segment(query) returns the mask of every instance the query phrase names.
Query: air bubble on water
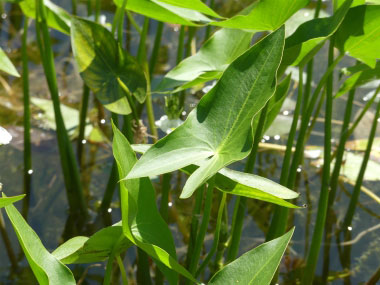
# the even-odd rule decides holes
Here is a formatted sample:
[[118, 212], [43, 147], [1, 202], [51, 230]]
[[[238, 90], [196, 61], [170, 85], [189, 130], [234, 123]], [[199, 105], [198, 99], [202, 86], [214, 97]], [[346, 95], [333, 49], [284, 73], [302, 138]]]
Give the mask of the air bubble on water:
[[168, 206], [171, 207], [173, 206], [173, 203], [172, 202], [168, 202]]
[[105, 119], [101, 119], [100, 122], [101, 124], [105, 124], [106, 120]]
[[87, 142], [84, 138], [82, 141], [82, 144], [86, 144]]
[[283, 115], [285, 116], [289, 115], [289, 111], [285, 110], [284, 112], [283, 110]]
[[274, 140], [280, 140], [281, 136], [280, 138], [280, 135], [275, 135], [274, 138]]
[[108, 208], [107, 212], [110, 213], [112, 212], [112, 208]]
[[309, 12], [305, 12], [304, 15], [304, 17], [308, 17], [310, 15]]
[[307, 208], [309, 206], [307, 204], [303, 204], [302, 206], [303, 208]]
[[182, 116], [186, 116], [187, 112], [186, 114], [186, 111], [183, 111], [182, 114]]
[[6, 19], [7, 18], [7, 14], [6, 13], [2, 13], [1, 16], [2, 19]]
[[270, 140], [270, 136], [266, 135], [265, 136], [264, 134], [263, 139], [267, 141]]
[[264, 143], [267, 141], [264, 139], [262, 139], [261, 142]]
[[30, 175], [32, 175], [34, 171], [31, 169], [29, 169], [27, 173]]
[[350, 231], [352, 231], [352, 227], [350, 226], [349, 226], [346, 228]]
[[299, 168], [298, 166], [297, 171], [299, 174], [302, 170], [302, 168], [300, 167]]

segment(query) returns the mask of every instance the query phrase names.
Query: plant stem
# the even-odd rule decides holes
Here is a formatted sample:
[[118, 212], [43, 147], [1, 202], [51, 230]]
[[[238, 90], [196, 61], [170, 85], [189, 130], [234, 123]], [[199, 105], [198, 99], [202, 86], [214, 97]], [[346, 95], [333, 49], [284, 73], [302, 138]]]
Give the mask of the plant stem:
[[[207, 25], [205, 32], [204, 41], [205, 42], [209, 39], [211, 32], [211, 25]], [[211, 0], [210, 3], [210, 8], [213, 9], [214, 9], [214, 4], [215, 0]]]
[[[288, 137], [286, 149], [282, 166], [280, 178], [280, 185], [286, 185], [288, 178], [289, 171], [292, 154], [292, 149], [297, 129], [297, 127], [303, 99], [302, 95], [303, 93], [303, 67], [299, 67], [299, 73], [298, 92], [295, 110], [294, 111], [292, 123]], [[266, 241], [269, 241], [281, 235], [282, 232], [286, 232], [288, 209], [277, 205], [275, 208], [274, 214], [268, 232], [266, 236]]]
[[117, 261], [121, 274], [122, 280], [122, 284], [124, 285], [128, 285], [128, 280], [126, 272], [124, 266], [123, 262], [119, 254], [116, 258], [117, 260]]
[[139, 248], [137, 248], [137, 284], [151, 285], [152, 283], [151, 276], [150, 278], [149, 260], [148, 256], [144, 251]]
[[72, 5], [72, 15], [77, 15], [77, 0], [73, 0], [71, 1]]
[[193, 275], [195, 274], [198, 264], [202, 248], [208, 225], [209, 225], [210, 217], [212, 206], [212, 202], [213, 190], [215, 182], [215, 177], [212, 177], [208, 182], [208, 186], [206, 192], [206, 196], [204, 206], [203, 216], [199, 231], [196, 240], [194, 248], [192, 252], [191, 260], [189, 268], [189, 272]]
[[[232, 232], [231, 237], [230, 247], [227, 256], [227, 262], [231, 262], [236, 258], [238, 254], [243, 225], [246, 210], [247, 198], [238, 196], [236, 199], [234, 207], [234, 214], [232, 222], [231, 231]], [[253, 171], [260, 140], [261, 140], [263, 134], [265, 122], [266, 117], [268, 109], [268, 103], [262, 110], [260, 114], [259, 120], [255, 134], [253, 143], [251, 151], [246, 163], [245, 168], [245, 173], [252, 173]]]
[[101, 3], [101, 0], [96, 0], [95, 15], [95, 22], [97, 22], [97, 24], [100, 20]]
[[[320, 249], [326, 220], [328, 203], [330, 180], [331, 147], [331, 137], [333, 94], [333, 73], [331, 73], [327, 80], [326, 87], [325, 127], [324, 148], [324, 161], [322, 179], [316, 222], [312, 239], [309, 253], [303, 279], [303, 284], [312, 284], [314, 277], [315, 270], [318, 259]], [[330, 40], [328, 59], [328, 65], [331, 66], [334, 60], [334, 36]]]
[[77, 155], [80, 167], [81, 166], [83, 165], [83, 153], [84, 145], [82, 142], [84, 139], [85, 135], [85, 131], [87, 114], [89, 100], [90, 92], [89, 88], [84, 84], [83, 85], [83, 92], [81, 106], [79, 122], [79, 131], [77, 143]]
[[[377, 105], [375, 116], [372, 125], [370, 133], [368, 140], [367, 147], [363, 159], [361, 166], [356, 182], [350, 201], [349, 206], [344, 219], [343, 226], [343, 231], [345, 232], [349, 231], [346, 229], [351, 225], [354, 214], [355, 214], [356, 206], [358, 202], [360, 191], [364, 178], [365, 172], [367, 167], [371, 152], [373, 143], [376, 133], [377, 126], [380, 113], [380, 101]], [[380, 90], [380, 86], [379, 86], [376, 93]]]
[[195, 204], [193, 208], [191, 224], [190, 233], [187, 252], [186, 261], [186, 267], [189, 268], [191, 261], [193, 249], [196, 241], [196, 238], [198, 230], [200, 213], [201, 213], [202, 202], [204, 193], [204, 186], [202, 186], [197, 189], [196, 193]]
[[217, 249], [219, 243], [220, 231], [222, 222], [222, 218], [224, 213], [224, 209], [226, 200], [226, 194], [225, 192], [221, 193], [220, 191], [221, 201], [219, 207], [217, 219], [217, 222], [215, 230], [213, 243], [209, 253], [208, 254], [196, 272], [195, 277], [197, 278], [205, 269], [208, 264], [215, 253]]
[[162, 37], [163, 32], [164, 24], [163, 22], [159, 22], [157, 23], [157, 27], [154, 45], [149, 64], [149, 68], [150, 78], [153, 78], [153, 76], [156, 66], [158, 59], [160, 48]]
[[[43, 64], [44, 71], [51, 95], [53, 103], [56, 124], [58, 145], [67, 193], [68, 200], [71, 212], [82, 217], [87, 217], [87, 210], [79, 174], [78, 166], [75, 159], [71, 143], [67, 133], [60, 108], [59, 94], [54, 63], [54, 59], [50, 39], [49, 33], [46, 21], [46, 14], [45, 7], [42, 0], [36, 0], [36, 27], [37, 39]], [[81, 227], [80, 222], [77, 227]]]
[[23, 86], [23, 94], [24, 114], [23, 118], [24, 132], [24, 193], [28, 196], [24, 198], [25, 211], [23, 205], [23, 215], [26, 220], [28, 204], [30, 196], [31, 188], [31, 175], [28, 171], [32, 169], [31, 144], [31, 137], [30, 132], [31, 126], [30, 117], [31, 119], [30, 110], [30, 105], [29, 82], [29, 70], [28, 63], [27, 44], [27, 40], [29, 19], [25, 15], [24, 20], [24, 24], [22, 38], [22, 46], [21, 50], [22, 54], [22, 64], [23, 70], [22, 74]]

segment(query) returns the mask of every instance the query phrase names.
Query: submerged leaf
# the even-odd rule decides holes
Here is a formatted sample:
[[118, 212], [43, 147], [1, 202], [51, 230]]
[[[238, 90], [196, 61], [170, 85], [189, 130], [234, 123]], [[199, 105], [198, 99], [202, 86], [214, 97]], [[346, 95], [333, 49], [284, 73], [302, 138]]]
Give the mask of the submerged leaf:
[[74, 56], [78, 65], [80, 73], [87, 86], [94, 92], [101, 103], [111, 111], [120, 114], [129, 114], [131, 111], [127, 98], [126, 92], [130, 92], [140, 103], [144, 102], [146, 94], [146, 81], [144, 73], [142, 69], [134, 58], [121, 48], [112, 35], [107, 29], [99, 24], [86, 20], [78, 18], [73, 18], [71, 38]]
[[287, 246], [294, 232], [294, 227], [291, 231], [280, 237], [265, 243], [251, 250], [227, 265], [214, 275], [211, 279], [208, 284], [214, 285], [217, 284], [256, 284], [265, 285], [270, 283], [276, 271]]
[[38, 236], [26, 222], [22, 216], [13, 205], [7, 205], [5, 209], [15, 231], [22, 248], [34, 274], [40, 284], [44, 285], [61, 284], [76, 284], [74, 277], [70, 270], [62, 263], [46, 250]]
[[0, 70], [9, 74], [16, 77], [20, 77], [20, 76], [17, 70], [4, 52], [0, 46]]
[[380, 5], [362, 5], [350, 9], [347, 14], [342, 24], [337, 32], [336, 45], [342, 52], [348, 52], [349, 55], [365, 63], [375, 69], [376, 60], [380, 58]]
[[160, 140], [149, 149], [136, 164], [125, 179], [129, 179], [166, 173], [196, 163], [201, 166], [188, 178], [180, 198], [190, 197], [194, 191], [211, 177], [219, 170], [230, 163], [244, 158], [249, 154], [252, 144], [252, 119], [264, 106], [274, 93], [276, 72], [281, 60], [284, 42], [284, 28], [282, 27], [259, 42], [234, 61], [226, 70], [218, 82], [200, 101], [198, 105], [189, 115], [184, 123], [167, 136]]
[[89, 238], [88, 237], [78, 236], [67, 241], [56, 249], [52, 254], [58, 259], [65, 264], [80, 263], [92, 263], [102, 261], [110, 257], [111, 253], [119, 254], [129, 248], [132, 244], [123, 234], [121, 223], [104, 228], [97, 232]]

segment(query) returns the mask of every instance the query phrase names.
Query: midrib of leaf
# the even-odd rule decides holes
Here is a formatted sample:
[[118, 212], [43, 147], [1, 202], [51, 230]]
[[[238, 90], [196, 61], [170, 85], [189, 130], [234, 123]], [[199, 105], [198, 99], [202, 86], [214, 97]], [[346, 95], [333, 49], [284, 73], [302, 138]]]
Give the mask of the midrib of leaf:
[[[230, 129], [225, 137], [221, 142], [219, 146], [216, 150], [217, 153], [221, 153], [229, 138], [234, 130], [235, 125], [238, 123], [240, 117], [243, 113], [244, 110], [245, 112], [245, 107], [250, 97], [250, 95], [245, 98], [245, 99], [238, 113], [237, 117], [234, 121]], [[276, 42], [272, 47], [265, 60], [264, 63], [260, 69], [259, 73], [252, 86], [249, 91], [249, 94], [252, 94], [253, 90], [254, 89], [261, 74], [266, 66], [266, 64], [272, 53], [275, 45], [277, 45], [277, 40]], [[232, 112], [230, 110], [227, 122], [228, 123], [230, 119]], [[235, 105], [236, 101], [236, 97], [235, 95], [233, 106]], [[262, 105], [265, 106], [265, 105], [266, 104]]]
[[[279, 252], [283, 251], [284, 250], [277, 249], [276, 251], [275, 249], [275, 254], [273, 254], [271, 258], [265, 260], [267, 261], [263, 263], [265, 264], [257, 271], [257, 272], [252, 278], [252, 279], [249, 283], [249, 284], [253, 284], [253, 281], [254, 283], [256, 277], [262, 272], [267, 265], [271, 263], [274, 258], [275, 255]], [[272, 278], [275, 273], [276, 272], [273, 272], [272, 276]], [[285, 246], [285, 248], [284, 251], [286, 248]]]
[[379, 31], [377, 30], [380, 30], [380, 26], [378, 26], [378, 27], [371, 31], [367, 36], [368, 37], [364, 37], [353, 44], [350, 49], [354, 49], [359, 45], [365, 40], [373, 34]]

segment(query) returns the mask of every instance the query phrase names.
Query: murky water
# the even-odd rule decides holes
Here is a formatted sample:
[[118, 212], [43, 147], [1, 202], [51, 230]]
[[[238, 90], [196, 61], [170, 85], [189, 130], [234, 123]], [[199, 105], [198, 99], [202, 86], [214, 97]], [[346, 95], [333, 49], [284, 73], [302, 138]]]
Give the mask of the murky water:
[[[32, 158], [33, 162], [31, 192], [28, 203], [19, 202], [15, 205], [27, 214], [28, 222], [39, 236], [47, 249], [54, 250], [67, 235], [68, 221], [68, 208], [54, 130], [49, 129], [49, 121], [38, 107], [32, 106]], [[361, 192], [360, 201], [351, 227], [352, 241], [348, 244], [340, 244], [333, 233], [329, 258], [330, 266], [329, 280], [334, 284], [359, 284], [368, 280], [380, 264], [380, 240], [379, 229], [373, 228], [380, 223], [379, 204], [367, 195]], [[306, 158], [300, 170], [296, 188], [301, 194], [296, 204], [306, 204], [308, 208], [292, 211], [291, 219], [297, 228], [280, 268], [280, 284], [296, 284], [313, 231], [321, 182], [319, 168], [320, 163], [314, 158]], [[12, 133], [13, 139], [10, 145], [0, 146], [0, 181], [3, 185], [3, 191], [9, 196], [23, 193], [23, 140], [22, 117], [23, 113], [21, 80], [2, 75], [0, 90], [0, 124]], [[97, 218], [96, 211], [105, 189], [112, 163], [112, 151], [108, 141], [93, 143], [87, 139], [85, 146], [86, 155], [82, 175], [92, 219], [87, 231], [88, 236], [102, 225]], [[9, 221], [5, 218], [6, 229], [0, 242], [0, 284], [36, 284], [34, 277], [24, 257]], [[82, 88], [81, 81], [70, 53], [70, 42], [68, 36], [52, 31], [59, 85], [63, 103], [78, 110]], [[272, 144], [285, 145], [294, 102], [289, 99], [282, 113], [282, 119], [267, 136], [258, 156], [256, 172], [278, 182], [284, 151], [273, 149]], [[192, 204], [192, 200], [179, 200], [179, 190], [185, 179], [184, 175], [175, 173], [172, 178], [172, 186], [169, 223], [174, 235], [180, 262], [185, 258]], [[262, 243], [274, 208], [270, 204], [250, 199], [244, 225], [240, 254]], [[17, 67], [21, 64], [20, 52], [22, 16], [16, 5], [0, 4], [2, 6], [0, 24], [0, 43]], [[49, 98], [34, 36], [34, 26], [32, 22], [28, 40], [29, 44], [31, 97]], [[160, 56], [159, 66], [154, 82], [175, 64], [178, 27], [166, 25]], [[90, 265], [80, 265], [70, 266], [78, 280], [82, 275], [85, 284], [101, 284], [105, 263]], [[347, 208], [353, 186], [342, 182], [338, 190], [334, 214], [328, 217], [336, 225], [341, 221]], [[334, 138], [338, 139], [343, 116], [345, 97], [334, 103]], [[307, 145], [323, 147], [323, 120], [319, 120]], [[365, 139], [368, 135], [372, 115], [371, 111], [351, 139]], [[322, 49], [315, 63], [315, 83], [319, 80], [325, 68], [326, 50]], [[233, 13], [239, 10], [235, 1], [225, 1], [218, 6], [222, 14]], [[109, 212], [113, 222], [120, 220], [120, 211], [116, 192]], [[365, 103], [362, 98], [370, 89], [362, 89], [357, 92], [354, 113], [358, 113]], [[206, 247], [211, 245], [217, 209], [216, 204], [206, 240]], [[376, 194], [380, 193], [379, 181], [365, 181], [365, 186]], [[164, 114], [162, 97], [155, 97], [157, 119]], [[131, 52], [136, 53], [138, 42], [137, 33], [132, 31], [130, 39]], [[133, 272], [134, 252], [128, 251], [127, 262], [129, 272]], [[324, 259], [322, 247], [316, 274], [321, 277]], [[340, 258], [339, 247], [351, 250], [351, 258]], [[104, 4], [104, 15], [111, 17], [112, 6]], [[55, 2], [70, 11], [69, 1], [60, 0]], [[155, 25], [153, 23], [149, 36], [150, 44], [154, 41]], [[189, 96], [188, 111], [198, 99]], [[106, 133], [110, 133], [109, 116], [104, 125]], [[79, 4], [79, 14], [85, 14], [85, 4]], [[232, 165], [237, 169], [243, 170], [243, 161]], [[229, 199], [229, 212], [232, 213], [234, 198]], [[17, 267], [13, 267], [10, 258], [13, 254], [17, 262]], [[379, 154], [372, 157], [376, 167], [379, 162]], [[354, 63], [353, 59], [346, 59], [341, 66]], [[5, 241], [7, 237], [11, 242], [6, 251]], [[90, 120], [97, 121], [94, 117], [90, 110]], [[342, 269], [350, 264], [350, 272]], [[159, 180], [155, 184], [159, 195]], [[203, 37], [199, 32], [199, 44]], [[319, 117], [323, 119], [323, 109]], [[137, 17], [139, 23], [143, 18]]]

